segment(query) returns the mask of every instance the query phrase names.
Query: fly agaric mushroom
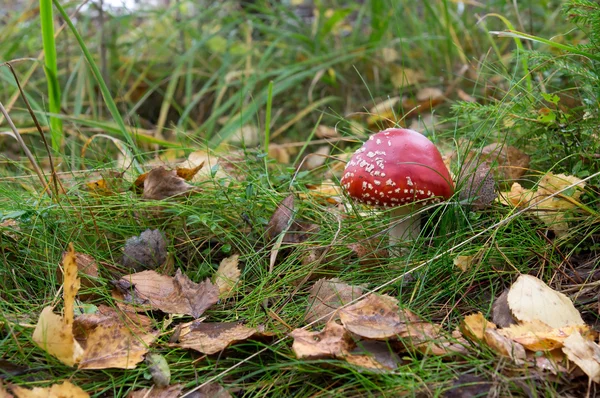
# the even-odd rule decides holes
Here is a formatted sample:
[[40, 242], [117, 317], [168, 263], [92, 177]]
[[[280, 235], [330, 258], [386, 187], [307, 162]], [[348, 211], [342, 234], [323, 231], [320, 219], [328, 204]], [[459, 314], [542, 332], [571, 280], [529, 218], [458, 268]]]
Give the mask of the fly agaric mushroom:
[[371, 206], [393, 207], [392, 218], [405, 217], [404, 221], [398, 222], [389, 232], [391, 246], [404, 239], [416, 239], [420, 232], [420, 222], [419, 215], [408, 216], [414, 208], [414, 204], [423, 205], [448, 199], [453, 195], [454, 189], [452, 179], [439, 151], [431, 141], [415, 130], [391, 128], [372, 135], [354, 154], [346, 166], [343, 176], [340, 181], [342, 186], [351, 198]]

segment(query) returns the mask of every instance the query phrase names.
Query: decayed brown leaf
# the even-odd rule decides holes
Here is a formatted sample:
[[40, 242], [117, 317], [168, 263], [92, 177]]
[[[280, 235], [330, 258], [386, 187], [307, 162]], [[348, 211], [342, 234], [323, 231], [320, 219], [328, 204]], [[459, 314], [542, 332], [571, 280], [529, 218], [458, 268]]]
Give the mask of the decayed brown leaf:
[[571, 325], [581, 325], [585, 324], [578, 311], [568, 297], [563, 294], [552, 289], [539, 279], [530, 275], [520, 275], [516, 282], [510, 288], [507, 299], [509, 306], [515, 319], [522, 322], [531, 322], [538, 320], [548, 325], [553, 328], [560, 328]]
[[355, 348], [343, 357], [347, 362], [357, 366], [374, 370], [390, 371], [396, 369], [401, 360], [397, 354], [393, 350], [391, 346], [384, 342], [366, 340], [359, 342]]
[[155, 230], [147, 229], [139, 235], [127, 239], [123, 251], [123, 255], [120, 262], [125, 267], [133, 271], [142, 271], [145, 269], [155, 269], [162, 265], [167, 260], [167, 245], [163, 233], [155, 228]]
[[149, 389], [147, 388], [142, 389], [131, 392], [126, 396], [129, 398], [169, 398], [178, 397], [182, 392], [184, 387], [182, 383], [163, 387], [157, 387], [155, 386]]
[[294, 195], [290, 194], [278, 205], [270, 220], [266, 228], [266, 234], [267, 240], [272, 241], [277, 238], [280, 234], [289, 229], [292, 222], [293, 222], [294, 210]]
[[[201, 161], [196, 166], [190, 167], [177, 166], [175, 170], [177, 176], [187, 181], [193, 180], [196, 175], [203, 167], [205, 162]], [[139, 191], [143, 191], [145, 184], [149, 174], [154, 169], [149, 172], [144, 173], [138, 176], [134, 183], [135, 188]]]
[[359, 297], [363, 294], [363, 288], [346, 284], [336, 279], [326, 280], [328, 279], [319, 279], [313, 286], [310, 291], [309, 298], [309, 304], [305, 316], [305, 321], [311, 323], [326, 315], [331, 314], [331, 317], [322, 319], [318, 324], [324, 324], [332, 320], [339, 319], [339, 315], [333, 311], [341, 306], [346, 304]]
[[219, 288], [211, 283], [209, 279], [199, 284], [192, 281], [178, 269], [174, 277], [161, 275], [154, 271], [147, 271], [125, 276], [115, 283], [115, 288], [112, 296], [121, 300], [126, 304], [140, 306], [142, 310], [149, 308], [158, 309], [166, 313], [177, 314], [187, 314], [197, 318], [211, 306], [217, 302], [219, 297]]
[[292, 348], [295, 354], [299, 358], [319, 358], [340, 357], [345, 355], [353, 348], [354, 344], [348, 331], [342, 326], [333, 321], [326, 324], [324, 329], [319, 332], [311, 332], [304, 329], [296, 329], [289, 334], [294, 338]]
[[596, 383], [600, 383], [600, 346], [594, 342], [585, 338], [579, 333], [575, 332], [566, 339], [564, 341], [564, 346], [562, 349], [569, 359], [570, 360], [579, 366], [588, 377]]
[[479, 210], [485, 209], [491, 205], [497, 197], [496, 186], [496, 182], [490, 167], [486, 162], [481, 162], [477, 163], [475, 158], [465, 164], [461, 169], [458, 179], [458, 185], [462, 187], [459, 193], [459, 199], [467, 201], [474, 209]]
[[299, 198], [303, 200], [310, 199], [315, 199], [318, 203], [326, 205], [326, 204], [337, 205], [342, 203], [343, 194], [339, 185], [334, 183], [330, 180], [325, 180], [319, 185], [315, 185], [307, 184], [308, 191], [304, 194], [300, 194]]
[[178, 342], [171, 345], [182, 348], [188, 348], [206, 354], [214, 354], [223, 350], [233, 343], [245, 340], [258, 333], [258, 329], [246, 326], [240, 322], [207, 323], [199, 321], [194, 321], [181, 325], [179, 331]]
[[232, 395], [223, 387], [217, 383], [213, 382], [214, 383], [209, 383], [194, 392], [194, 393], [188, 396], [191, 398], [232, 398]]
[[185, 179], [179, 176], [176, 170], [168, 170], [163, 167], [157, 167], [149, 172], [143, 183], [144, 187], [142, 197], [145, 199], [160, 200], [185, 194], [195, 189], [195, 187], [187, 183]]
[[233, 289], [239, 280], [241, 273], [238, 267], [239, 263], [239, 256], [237, 254], [222, 260], [216, 273], [213, 280], [215, 285], [218, 287], [220, 298], [227, 298], [232, 296]]
[[492, 320], [497, 326], [502, 327], [507, 327], [516, 323], [513, 317], [508, 304], [508, 289], [505, 289], [502, 294], [496, 298], [493, 304], [492, 309]]
[[79, 369], [102, 369], [111, 368], [132, 369], [144, 358], [149, 346], [158, 337], [158, 331], [152, 330], [150, 318], [143, 315], [116, 310], [102, 305], [97, 314], [87, 314], [81, 315], [75, 320], [74, 329], [77, 339], [84, 348], [84, 352], [79, 364]]
[[33, 340], [36, 344], [68, 366], [72, 366], [79, 361], [82, 355], [82, 349], [78, 342], [74, 339], [73, 333], [74, 305], [75, 298], [80, 286], [80, 281], [78, 277], [78, 268], [76, 260], [76, 254], [71, 242], [67, 253], [63, 258], [63, 271], [64, 275], [63, 292], [64, 307], [63, 316], [55, 315], [52, 307], [45, 307], [42, 311], [32, 337]]
[[419, 322], [418, 318], [408, 310], [399, 310], [397, 299], [386, 295], [370, 294], [370, 295], [356, 303], [341, 310], [339, 314], [343, 325], [349, 331], [359, 336], [370, 339], [385, 340], [395, 337], [406, 331], [407, 327], [406, 324], [410, 322]]
[[480, 160], [487, 162], [490, 165], [497, 162], [498, 168], [493, 172], [497, 172], [497, 179], [505, 183], [510, 183], [522, 177], [528, 169], [530, 162], [530, 156], [515, 147], [498, 143], [494, 143], [488, 145], [481, 149]]
[[66, 381], [60, 384], [55, 384], [50, 387], [43, 388], [41, 387], [36, 387], [30, 390], [19, 386], [11, 386], [11, 389], [16, 398], [89, 398], [89, 394], [77, 386], [68, 381]]

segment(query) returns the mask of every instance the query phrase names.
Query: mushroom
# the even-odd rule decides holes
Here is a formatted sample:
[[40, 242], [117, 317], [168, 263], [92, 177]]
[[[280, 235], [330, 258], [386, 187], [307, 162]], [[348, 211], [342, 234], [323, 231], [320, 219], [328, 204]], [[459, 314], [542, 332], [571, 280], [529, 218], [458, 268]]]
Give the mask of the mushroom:
[[372, 135], [354, 154], [347, 164], [340, 184], [351, 198], [368, 205], [382, 207], [394, 207], [391, 213], [393, 218], [404, 218], [404, 220], [396, 223], [389, 231], [390, 245], [394, 245], [403, 240], [417, 238], [420, 232], [420, 215], [416, 214], [411, 215], [415, 206], [439, 202], [450, 198], [455, 193], [452, 179], [439, 151], [431, 141], [415, 130], [391, 128]]

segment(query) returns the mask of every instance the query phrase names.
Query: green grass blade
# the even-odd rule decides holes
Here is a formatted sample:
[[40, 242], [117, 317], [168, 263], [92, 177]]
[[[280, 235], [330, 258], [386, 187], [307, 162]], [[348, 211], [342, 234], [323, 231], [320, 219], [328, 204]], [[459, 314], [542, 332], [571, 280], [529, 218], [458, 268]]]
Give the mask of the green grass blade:
[[[129, 133], [121, 116], [114, 100], [111, 95], [109, 90], [93, 57], [89, 51], [84, 41], [66, 12], [60, 4], [58, 0], [53, 0], [53, 3], [69, 27], [77, 41], [89, 65], [93, 75], [101, 91], [106, 105], [113, 118], [117, 124], [120, 132], [132, 149], [133, 153], [137, 156], [136, 146], [133, 137]], [[135, 163], [135, 166], [139, 168], [139, 164]]]
[[[51, 0], [40, 0], [40, 15], [41, 29], [45, 59], [45, 71], [48, 89], [48, 105], [50, 113], [60, 113], [61, 103], [61, 93], [58, 78], [57, 56], [54, 35], [54, 24]], [[52, 147], [56, 152], [61, 149], [64, 137], [63, 132], [62, 120], [51, 116], [50, 121]]]

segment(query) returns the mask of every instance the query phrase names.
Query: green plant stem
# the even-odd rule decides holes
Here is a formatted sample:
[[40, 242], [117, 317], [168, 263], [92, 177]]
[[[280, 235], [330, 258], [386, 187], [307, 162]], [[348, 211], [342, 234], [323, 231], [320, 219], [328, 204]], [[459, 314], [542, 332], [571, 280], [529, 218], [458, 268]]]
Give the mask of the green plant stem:
[[[44, 69], [46, 75], [48, 90], [48, 105], [51, 113], [60, 113], [61, 107], [61, 94], [58, 79], [57, 57], [54, 36], [54, 24], [51, 0], [40, 0], [40, 17], [43, 46], [45, 57]], [[56, 151], [60, 151], [64, 137], [63, 130], [62, 120], [55, 117], [50, 117], [50, 124], [52, 143], [52, 148]]]

